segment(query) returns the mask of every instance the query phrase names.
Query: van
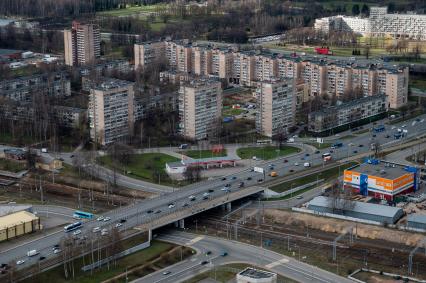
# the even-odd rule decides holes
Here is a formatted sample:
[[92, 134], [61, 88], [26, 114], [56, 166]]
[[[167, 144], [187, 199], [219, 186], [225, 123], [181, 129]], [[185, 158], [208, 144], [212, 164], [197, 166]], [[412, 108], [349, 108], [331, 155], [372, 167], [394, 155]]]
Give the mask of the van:
[[42, 148], [41, 151], [43, 153], [47, 153], [48, 151], [48, 149], [46, 148]]
[[181, 144], [179, 147], [179, 149], [187, 149], [188, 148], [188, 144]]
[[278, 176], [277, 172], [273, 171], [270, 173], [271, 178], [272, 177], [274, 177]]
[[311, 166], [309, 162], [305, 162], [304, 165], [304, 167], [310, 167]]
[[27, 252], [27, 256], [30, 257], [34, 256], [40, 253], [36, 250], [31, 250]]

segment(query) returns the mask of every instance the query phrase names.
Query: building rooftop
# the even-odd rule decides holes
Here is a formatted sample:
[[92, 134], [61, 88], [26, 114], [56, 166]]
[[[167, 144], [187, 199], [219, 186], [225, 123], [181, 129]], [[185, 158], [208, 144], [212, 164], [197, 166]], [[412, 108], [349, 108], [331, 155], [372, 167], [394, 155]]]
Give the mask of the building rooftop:
[[[343, 200], [337, 203], [336, 208], [342, 207], [346, 208], [346, 210], [365, 214], [376, 215], [384, 217], [390, 217], [392, 218], [401, 213], [402, 209], [395, 207], [376, 204], [360, 202], [356, 201], [349, 201], [354, 205], [347, 205]], [[308, 207], [315, 206], [331, 208], [331, 204], [335, 202], [331, 198], [322, 196], [318, 196], [308, 202]]]
[[6, 228], [15, 226], [26, 222], [30, 222], [39, 218], [33, 214], [26, 211], [20, 211], [6, 216], [0, 217], [0, 230], [6, 229]]
[[123, 80], [108, 78], [102, 78], [100, 82], [96, 83], [93, 88], [93, 89], [105, 91], [118, 88], [126, 87], [126, 86], [134, 84], [133, 82]]
[[363, 163], [358, 166], [348, 169], [349, 171], [356, 172], [361, 174], [365, 174], [382, 178], [393, 180], [411, 172], [407, 171], [405, 166], [383, 162], [379, 162], [378, 164], [367, 163]]
[[408, 214], [407, 221], [409, 222], [413, 222], [417, 223], [426, 224], [426, 215], [420, 214], [410, 214], [409, 216]]
[[342, 110], [348, 108], [352, 108], [355, 106], [360, 106], [360, 104], [365, 103], [372, 101], [381, 99], [386, 102], [386, 96], [384, 95], [375, 95], [373, 96], [367, 96], [347, 102], [341, 104], [336, 106], [326, 107], [325, 107], [318, 111], [310, 113], [312, 115], [325, 114], [334, 113], [337, 111]]
[[247, 268], [239, 273], [237, 274], [239, 275], [255, 279], [262, 279], [274, 277], [276, 276], [276, 274], [271, 272], [260, 270], [248, 267], [249, 268]]

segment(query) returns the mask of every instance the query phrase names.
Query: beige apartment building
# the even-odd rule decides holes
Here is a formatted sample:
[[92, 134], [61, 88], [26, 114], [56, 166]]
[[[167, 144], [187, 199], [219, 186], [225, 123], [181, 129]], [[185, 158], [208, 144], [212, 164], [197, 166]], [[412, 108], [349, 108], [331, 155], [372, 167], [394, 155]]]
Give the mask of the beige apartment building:
[[192, 51], [192, 73], [196, 75], [207, 76], [212, 73], [212, 52], [211, 48], [198, 47], [194, 47]]
[[73, 21], [71, 30], [64, 30], [64, 50], [65, 64], [69, 66], [74, 66], [83, 65], [95, 62], [100, 56], [100, 31], [98, 25], [88, 24], [80, 24], [79, 22]]
[[254, 59], [255, 63], [255, 72], [254, 79], [257, 81], [269, 81], [277, 78], [278, 76], [278, 64], [276, 59], [274, 55], [267, 55], [261, 54], [263, 55], [256, 55]]
[[180, 127], [180, 132], [185, 137], [194, 140], [199, 140], [208, 138], [218, 127], [217, 123], [221, 117], [222, 103], [222, 91], [221, 84], [219, 81], [208, 79], [204, 79], [202, 80], [196, 80], [181, 84], [179, 92], [179, 105]]
[[282, 134], [287, 134], [290, 127], [294, 126], [295, 122], [296, 104], [295, 85], [293, 79], [283, 79], [285, 80], [267, 81], [258, 83], [256, 90], [257, 109], [256, 118], [256, 131], [264, 136], [273, 137]]
[[152, 42], [140, 44], [135, 44], [134, 47], [135, 67], [136, 69], [140, 68], [144, 68], [157, 60], [164, 58], [165, 54], [166, 45], [164, 41], [161, 41], [157, 42]]
[[343, 96], [347, 92], [352, 91], [352, 68], [346, 65], [331, 64], [327, 66], [327, 93], [329, 97], [335, 96], [339, 98]]
[[214, 49], [212, 52], [212, 72], [211, 74], [219, 78], [223, 79], [227, 79], [231, 78], [232, 74], [232, 72], [233, 52], [231, 50], [227, 49]]
[[90, 90], [89, 101], [89, 110], [88, 108], [89, 119], [90, 135], [92, 140], [102, 145], [107, 145], [117, 141], [123, 140], [133, 133], [134, 121], [134, 83], [126, 81], [108, 78], [98, 83], [94, 84]]

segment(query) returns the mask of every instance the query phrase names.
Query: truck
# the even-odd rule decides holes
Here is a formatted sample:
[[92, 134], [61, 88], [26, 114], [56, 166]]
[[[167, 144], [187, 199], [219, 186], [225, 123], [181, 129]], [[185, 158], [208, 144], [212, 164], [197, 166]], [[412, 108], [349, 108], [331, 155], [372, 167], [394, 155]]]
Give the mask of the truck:
[[339, 148], [343, 146], [343, 143], [341, 142], [335, 142], [331, 147], [332, 149]]
[[264, 169], [261, 167], [254, 167], [253, 170], [254, 172], [263, 173], [264, 173]]
[[31, 250], [27, 252], [27, 256], [30, 257], [35, 256], [40, 253], [36, 250]]
[[315, 49], [316, 53], [322, 55], [333, 55], [333, 52], [327, 47], [318, 47], [316, 48]]

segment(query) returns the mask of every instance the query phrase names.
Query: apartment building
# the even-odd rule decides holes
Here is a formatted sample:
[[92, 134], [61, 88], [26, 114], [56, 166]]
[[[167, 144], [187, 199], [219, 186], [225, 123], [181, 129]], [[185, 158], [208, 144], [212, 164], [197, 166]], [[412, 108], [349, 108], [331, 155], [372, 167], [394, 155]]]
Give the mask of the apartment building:
[[257, 81], [269, 81], [277, 78], [278, 76], [278, 63], [276, 59], [276, 56], [272, 54], [259, 54], [261, 55], [256, 55], [254, 59], [255, 61], [255, 69], [254, 74], [255, 72], [254, 79]]
[[382, 95], [377, 95], [373, 96], [369, 96], [350, 101], [336, 106], [324, 108], [322, 110], [308, 114], [308, 128], [310, 132], [318, 135], [326, 132], [338, 127], [347, 125], [378, 115], [387, 111], [387, 103], [386, 96]]
[[233, 56], [232, 76], [234, 81], [243, 86], [251, 86], [254, 80], [255, 76], [255, 56], [254, 52], [235, 52]]
[[50, 96], [71, 96], [71, 85], [69, 75], [64, 72], [57, 72], [55, 73], [47, 73], [15, 78], [16, 79], [4, 80], [0, 81], [0, 97], [4, 97], [15, 101], [28, 102], [33, 100], [34, 95], [44, 93]]
[[302, 62], [302, 78], [308, 86], [311, 97], [322, 96], [326, 94], [327, 88], [327, 64], [323, 61], [315, 62], [307, 60]]
[[135, 69], [144, 68], [157, 60], [164, 58], [165, 54], [166, 47], [166, 43], [162, 41], [157, 42], [151, 42], [140, 44], [135, 44], [134, 47]]
[[260, 134], [270, 137], [274, 137], [281, 134], [287, 134], [290, 127], [294, 126], [295, 122], [296, 106], [295, 84], [293, 79], [284, 79], [286, 80], [267, 81], [258, 83], [256, 90], [256, 100], [257, 104], [256, 111], [256, 131]]
[[370, 15], [368, 18], [364, 18], [345, 16], [340, 15], [336, 16], [321, 18], [315, 20], [314, 29], [327, 33], [331, 31], [343, 31], [352, 32], [364, 35], [381, 36], [390, 36], [394, 38], [406, 38], [420, 40], [426, 40], [426, 15], [422, 14], [409, 13], [405, 14], [389, 14], [387, 8], [388, 7], [370, 7]]
[[131, 65], [130, 65], [129, 61], [125, 60], [118, 59], [116, 60], [99, 60], [99, 62], [93, 65], [88, 66], [88, 65], [83, 66], [79, 67], [79, 71], [81, 76], [87, 76], [94, 73], [98, 76], [109, 76], [113, 73], [127, 73], [131, 71], [132, 69]]
[[233, 53], [231, 50], [227, 49], [214, 49], [212, 52], [212, 61], [211, 74], [221, 79], [228, 79], [232, 77], [233, 57]]
[[105, 146], [114, 142], [126, 139], [132, 133], [134, 125], [134, 83], [122, 80], [110, 79], [105, 78], [91, 88], [89, 98], [89, 107], [88, 114], [89, 118], [90, 136], [93, 141]]
[[329, 97], [335, 96], [339, 98], [343, 96], [347, 92], [353, 91], [352, 84], [352, 67], [347, 65], [337, 64], [330, 64], [327, 68], [327, 93]]
[[180, 127], [180, 131], [183, 136], [190, 139], [197, 140], [208, 138], [212, 131], [217, 130], [217, 121], [221, 118], [222, 100], [222, 94], [221, 83], [215, 80], [209, 79], [203, 80], [195, 80], [181, 85], [179, 92], [179, 105]]
[[65, 64], [71, 66], [83, 65], [95, 62], [100, 56], [100, 31], [98, 25], [88, 24], [80, 24], [79, 22], [73, 21], [71, 30], [64, 30], [64, 36]]
[[207, 76], [212, 73], [212, 49], [209, 47], [201, 47], [197, 46], [192, 48], [192, 73], [196, 75], [200, 75]]

